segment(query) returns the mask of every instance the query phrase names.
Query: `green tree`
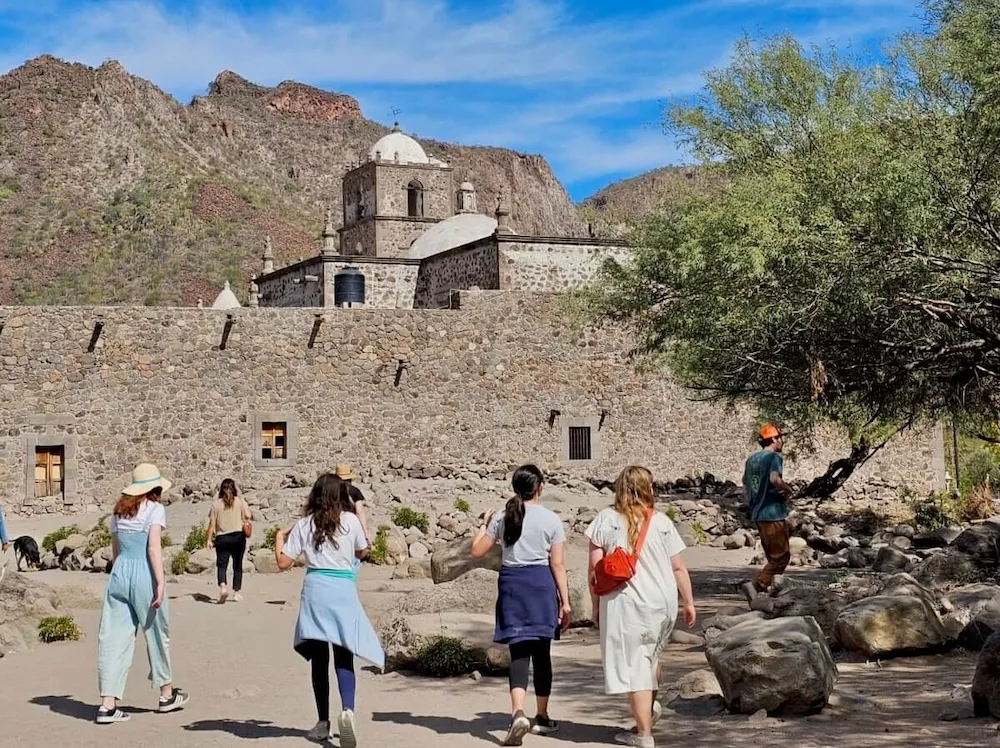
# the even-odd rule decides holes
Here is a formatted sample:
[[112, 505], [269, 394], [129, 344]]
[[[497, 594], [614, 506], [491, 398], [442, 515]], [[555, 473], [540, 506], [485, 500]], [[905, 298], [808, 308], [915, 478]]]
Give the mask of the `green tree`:
[[903, 37], [886, 65], [867, 65], [783, 36], [758, 45], [743, 39], [727, 67], [708, 73], [705, 91], [695, 102], [670, 106], [664, 121], [714, 177], [709, 190], [687, 196], [661, 209], [634, 234], [635, 252], [628, 265], [609, 263], [600, 282], [585, 297], [598, 316], [630, 325], [636, 334], [636, 352], [650, 365], [666, 365], [677, 380], [703, 399], [754, 406], [762, 415], [790, 425], [805, 439], [816, 425], [832, 422], [848, 430], [853, 448], [804, 490], [804, 494], [828, 495], [897, 432], [951, 414], [967, 424], [997, 422], [998, 416], [1000, 232], [1000, 106], [1000, 80], [991, 67], [1000, 54], [995, 1], [929, 3], [927, 31]]

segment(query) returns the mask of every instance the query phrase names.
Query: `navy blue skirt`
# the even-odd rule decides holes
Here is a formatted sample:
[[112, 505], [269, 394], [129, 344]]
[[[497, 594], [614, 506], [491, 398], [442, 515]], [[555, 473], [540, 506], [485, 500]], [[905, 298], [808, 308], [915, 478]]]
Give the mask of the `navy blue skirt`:
[[550, 567], [546, 565], [516, 567], [504, 565], [499, 573], [494, 642], [510, 644], [531, 640], [558, 640], [560, 632], [558, 591]]

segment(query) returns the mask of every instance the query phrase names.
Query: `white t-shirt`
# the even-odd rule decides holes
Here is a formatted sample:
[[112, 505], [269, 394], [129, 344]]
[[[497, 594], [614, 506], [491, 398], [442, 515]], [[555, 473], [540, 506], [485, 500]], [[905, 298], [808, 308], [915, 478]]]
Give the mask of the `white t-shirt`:
[[565, 542], [566, 538], [563, 524], [558, 515], [540, 504], [526, 504], [521, 535], [516, 543], [509, 547], [503, 544], [505, 524], [505, 511], [496, 512], [487, 530], [488, 536], [501, 542], [502, 547], [502, 562], [504, 566], [548, 565], [550, 552], [553, 545]]
[[164, 505], [154, 501], [144, 500], [140, 505], [135, 516], [131, 518], [120, 518], [112, 515], [110, 522], [110, 529], [111, 533], [124, 532], [143, 532], [148, 530], [151, 525], [159, 525], [162, 529], [167, 526]]
[[296, 559], [301, 555], [305, 556], [307, 567], [311, 568], [353, 571], [356, 552], [368, 548], [368, 542], [360, 522], [356, 515], [348, 512], [342, 512], [340, 516], [340, 525], [336, 538], [336, 546], [328, 538], [317, 551], [314, 541], [314, 529], [312, 517], [304, 517], [297, 522], [288, 536], [282, 552], [290, 558]]

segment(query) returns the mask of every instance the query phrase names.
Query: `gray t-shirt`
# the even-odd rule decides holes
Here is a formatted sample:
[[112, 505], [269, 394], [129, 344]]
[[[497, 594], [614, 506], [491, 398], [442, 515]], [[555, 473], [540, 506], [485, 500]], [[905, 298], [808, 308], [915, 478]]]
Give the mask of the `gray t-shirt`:
[[528, 504], [525, 508], [525, 515], [519, 540], [509, 548], [503, 545], [504, 521], [504, 513], [501, 511], [494, 515], [487, 530], [488, 536], [501, 542], [503, 565], [514, 566], [548, 565], [550, 549], [555, 544], [566, 542], [565, 532], [561, 519], [553, 512], [540, 504]]

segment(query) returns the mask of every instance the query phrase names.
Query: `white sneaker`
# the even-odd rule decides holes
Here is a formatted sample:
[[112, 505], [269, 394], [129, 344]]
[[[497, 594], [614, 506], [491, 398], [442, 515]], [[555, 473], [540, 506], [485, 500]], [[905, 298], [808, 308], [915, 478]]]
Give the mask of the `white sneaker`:
[[312, 730], [308, 731], [307, 738], [308, 740], [316, 742], [324, 742], [329, 740], [331, 736], [331, 723], [328, 721], [318, 721]]
[[219, 594], [218, 604], [223, 604], [227, 601], [229, 593], [227, 588], [220, 588], [220, 596]]
[[234, 602], [240, 602], [244, 599], [243, 598], [240, 592], [235, 592], [233, 598]]
[[356, 748], [357, 744], [357, 737], [354, 719], [354, 713], [350, 710], [345, 710], [341, 712], [338, 721], [338, 725], [341, 748]]
[[125, 722], [130, 720], [130, 715], [117, 708], [110, 710], [106, 710], [102, 708], [97, 711], [96, 724], [111, 724], [121, 722]]
[[634, 733], [626, 732], [615, 735], [615, 741], [620, 744], [637, 748], [655, 748], [655, 742], [653, 736], [645, 736], [641, 737]]
[[[654, 701], [652, 707], [652, 713], [651, 726], [655, 726], [662, 716], [662, 707], [658, 701]], [[634, 725], [629, 731], [630, 733], [635, 734], [637, 729]]]

